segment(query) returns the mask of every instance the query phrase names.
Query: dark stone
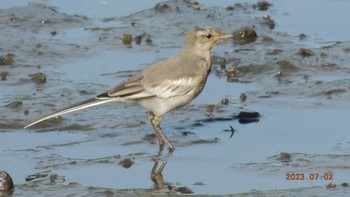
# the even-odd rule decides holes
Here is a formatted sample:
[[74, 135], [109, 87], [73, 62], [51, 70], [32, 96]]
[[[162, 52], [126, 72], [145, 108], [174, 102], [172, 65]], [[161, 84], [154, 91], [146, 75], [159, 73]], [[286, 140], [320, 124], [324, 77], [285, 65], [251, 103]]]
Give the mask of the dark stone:
[[11, 177], [8, 173], [4, 171], [0, 171], [0, 196], [3, 196], [1, 195], [2, 193], [6, 194], [14, 189], [14, 186], [13, 181]]

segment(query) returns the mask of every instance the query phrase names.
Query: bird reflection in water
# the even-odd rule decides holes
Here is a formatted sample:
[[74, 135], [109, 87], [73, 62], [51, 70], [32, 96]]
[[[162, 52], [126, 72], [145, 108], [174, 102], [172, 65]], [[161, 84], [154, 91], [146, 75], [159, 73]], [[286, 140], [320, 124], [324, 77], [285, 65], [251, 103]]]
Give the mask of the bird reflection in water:
[[151, 190], [157, 193], [176, 194], [176, 193], [187, 194], [192, 194], [193, 192], [192, 190], [185, 186], [181, 186], [179, 187], [170, 183], [165, 181], [162, 173], [166, 166], [168, 162], [168, 158], [171, 156], [173, 151], [169, 150], [167, 154], [168, 155], [162, 156], [162, 151], [161, 146], [158, 153], [158, 154], [154, 159], [154, 164], [151, 170], [151, 175], [150, 177], [154, 184], [154, 188], [152, 189]]
[[[161, 189], [165, 188], [166, 184], [163, 177], [162, 173], [167, 163], [168, 158], [172, 155], [173, 151], [169, 149], [168, 153], [166, 156], [162, 157], [162, 152], [163, 150], [161, 146], [159, 146], [159, 149], [158, 154], [154, 160], [154, 164], [151, 171], [151, 179], [154, 183], [154, 188], [157, 189]], [[161, 162], [161, 164], [159, 168], [158, 167], [160, 160]], [[170, 186], [169, 190], [171, 188]]]
[[158, 166], [159, 160], [154, 160], [154, 165], [151, 171], [151, 179], [154, 183], [155, 185], [155, 189], [160, 189], [164, 188], [165, 184], [164, 179], [162, 173], [162, 172], [165, 167], [167, 163], [167, 160], [163, 160], [160, 167], [158, 169]]

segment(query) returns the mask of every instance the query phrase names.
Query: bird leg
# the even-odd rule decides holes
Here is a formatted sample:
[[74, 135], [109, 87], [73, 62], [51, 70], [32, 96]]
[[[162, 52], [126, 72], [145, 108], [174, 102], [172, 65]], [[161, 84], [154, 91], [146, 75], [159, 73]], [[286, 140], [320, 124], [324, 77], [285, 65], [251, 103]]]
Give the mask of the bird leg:
[[164, 160], [158, 170], [157, 171], [158, 164], [158, 160], [155, 160], [154, 163], [154, 165], [151, 171], [151, 179], [155, 184], [158, 189], [160, 189], [164, 187], [165, 185], [164, 179], [162, 173], [163, 169], [164, 169], [167, 162], [168, 161]]
[[155, 117], [153, 113], [149, 112], [148, 115], [149, 120], [151, 123], [155, 131], [155, 133], [157, 137], [157, 138], [159, 141], [159, 152], [162, 152], [164, 144], [164, 143], [161, 136], [158, 131], [157, 132], [156, 126], [154, 122]]
[[149, 112], [148, 115], [148, 117], [155, 131], [157, 137], [159, 141], [160, 150], [162, 150], [165, 142], [168, 146], [169, 151], [172, 152], [174, 149], [173, 145], [171, 143], [166, 136], [162, 130], [160, 126], [161, 121], [161, 117], [157, 116], [156, 117], [153, 113]]

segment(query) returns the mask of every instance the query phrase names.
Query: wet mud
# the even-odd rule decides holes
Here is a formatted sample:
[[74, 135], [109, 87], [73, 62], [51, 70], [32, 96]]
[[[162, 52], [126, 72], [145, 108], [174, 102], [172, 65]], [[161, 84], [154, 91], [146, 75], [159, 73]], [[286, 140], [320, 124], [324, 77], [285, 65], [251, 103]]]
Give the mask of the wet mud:
[[[335, 40], [304, 32], [302, 28], [295, 34], [288, 33], [288, 28], [281, 31], [283, 18], [294, 18], [293, 13], [284, 13], [279, 3], [263, 1], [212, 6], [210, 1], [178, 1], [158, 2], [150, 8], [125, 16], [94, 18], [77, 13], [68, 13], [65, 9], [47, 4], [30, 3], [24, 6], [0, 9], [0, 86], [2, 92], [0, 98], [0, 171], [4, 170], [11, 175], [14, 183], [13, 196], [55, 196], [58, 192], [62, 196], [145, 196], [165, 194], [217, 194], [237, 196], [348, 196], [350, 192], [349, 181], [349, 162], [350, 141], [348, 117], [350, 93], [349, 62], [350, 44], [348, 40]], [[175, 153], [159, 152], [157, 139], [143, 109], [133, 105], [111, 104], [46, 121], [28, 130], [23, 130], [23, 126], [39, 117], [96, 95], [110, 88], [146, 66], [176, 53], [181, 48], [187, 30], [196, 25], [215, 26], [224, 32], [234, 34], [234, 39], [222, 43], [212, 50], [213, 67], [203, 93], [192, 103], [165, 116], [162, 126], [176, 148]], [[313, 173], [332, 174], [333, 180], [286, 180], [286, 174], [303, 174], [308, 176]]]

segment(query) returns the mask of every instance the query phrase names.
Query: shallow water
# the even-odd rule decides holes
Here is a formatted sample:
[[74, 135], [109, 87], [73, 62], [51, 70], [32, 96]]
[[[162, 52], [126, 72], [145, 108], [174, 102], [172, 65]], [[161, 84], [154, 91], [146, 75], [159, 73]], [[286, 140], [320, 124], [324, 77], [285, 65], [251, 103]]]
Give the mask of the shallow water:
[[[293, 5], [279, 1], [268, 1], [273, 4], [266, 12], [251, 8], [255, 1], [249, 1], [231, 11], [225, 9], [233, 3], [229, 1], [200, 1], [203, 10], [192, 9], [191, 4], [185, 4], [180, 1], [167, 2], [171, 9], [164, 12], [156, 12], [153, 8], [157, 1], [150, 1], [142, 5], [135, 3], [126, 5], [119, 1], [93, 1], [83, 6], [74, 6], [70, 3], [58, 1], [44, 1], [48, 5], [52, 5], [56, 11], [41, 5], [27, 5], [28, 1], [12, 1], [2, 7], [1, 37], [8, 40], [11, 34], [21, 34], [23, 40], [16, 38], [12, 42], [3, 41], [0, 56], [13, 52], [15, 64], [11, 66], [0, 65], [0, 72], [7, 71], [9, 75], [6, 81], [0, 81], [2, 92], [0, 99], [0, 170], [8, 171], [15, 183], [14, 196], [30, 196], [37, 195], [54, 196], [58, 194], [84, 196], [177, 194], [190, 192], [186, 188], [196, 194], [226, 194], [254, 196], [296, 195], [307, 196], [348, 196], [350, 189], [345, 183], [349, 183], [350, 141], [348, 118], [350, 90], [348, 54], [349, 46], [345, 21], [350, 5], [348, 1], [301, 1]], [[224, 68], [215, 62], [206, 86], [201, 95], [188, 106], [165, 115], [162, 127], [177, 148], [172, 155], [158, 154], [157, 140], [146, 136], [154, 132], [147, 119], [145, 111], [137, 106], [120, 104], [110, 104], [67, 115], [60, 119], [26, 130], [20, 128], [38, 117], [93, 96], [107, 90], [130, 75], [150, 64], [174, 54], [181, 48], [185, 31], [196, 24], [214, 25], [229, 33], [246, 26], [253, 26], [259, 36], [256, 42], [239, 46], [230, 41], [221, 43], [212, 50], [214, 57], [225, 58], [227, 62]], [[150, 46], [143, 41], [139, 46], [133, 43], [131, 48], [121, 43], [121, 33], [146, 34], [153, 40]], [[242, 111], [253, 111], [261, 113], [259, 120], [248, 124], [242, 124], [232, 116]], [[168, 161], [161, 176], [166, 183], [155, 185], [150, 178], [152, 167], [159, 161], [158, 168], [164, 160]], [[286, 180], [288, 174], [303, 174], [308, 178], [313, 174], [331, 174], [334, 180]], [[41, 71], [46, 77], [46, 83], [34, 84], [28, 75]], [[261, 18], [268, 13], [276, 23], [275, 29], [269, 29]], [[311, 49], [314, 55], [306, 58], [298, 54], [300, 48]], [[13, 101], [23, 101], [22, 105], [15, 107], [5, 107]], [[19, 17], [19, 22], [13, 23], [9, 21], [12, 12]], [[128, 168], [123, 166], [124, 159], [131, 159], [134, 163]], [[33, 14], [25, 20], [22, 15], [41, 12], [41, 16]], [[43, 18], [48, 18], [49, 24], [39, 24]], [[242, 92], [248, 98], [242, 102], [239, 97]], [[230, 99], [227, 105], [220, 104], [223, 98]], [[327, 189], [330, 183], [336, 184], [336, 189]], [[230, 126], [236, 130], [230, 139]], [[13, 11], [11, 6], [25, 6]], [[273, 41], [265, 41], [262, 37], [271, 37]], [[136, 28], [131, 27], [130, 22], [136, 22]], [[306, 35], [305, 39], [298, 38], [301, 33]], [[57, 31], [57, 35], [51, 36], [52, 31]], [[179, 14], [175, 6], [183, 13]]]

